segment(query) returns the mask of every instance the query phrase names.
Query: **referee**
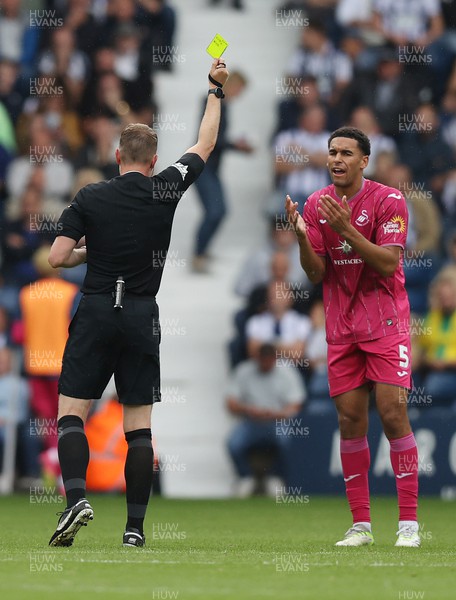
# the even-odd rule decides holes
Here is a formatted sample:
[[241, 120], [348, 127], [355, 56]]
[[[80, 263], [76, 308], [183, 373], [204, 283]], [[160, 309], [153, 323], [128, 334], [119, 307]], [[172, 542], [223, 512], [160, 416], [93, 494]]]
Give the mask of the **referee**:
[[155, 300], [159, 287], [170, 241], [173, 218], [180, 198], [201, 173], [216, 143], [221, 109], [222, 87], [229, 75], [223, 59], [216, 59], [210, 67], [207, 105], [201, 122], [197, 143], [173, 164], [158, 174], [152, 175], [157, 159], [157, 136], [155, 131], [143, 124], [130, 124], [122, 131], [116, 157], [120, 175], [109, 181], [89, 185], [81, 189], [60, 218], [58, 235], [50, 251], [49, 262], [53, 267], [73, 267], [87, 261], [87, 273], [82, 287], [83, 297], [71, 323], [59, 381], [58, 452], [67, 503], [49, 543], [53, 546], [71, 546], [79, 528], [93, 518], [93, 510], [86, 498], [86, 472], [89, 460], [89, 450], [84, 428], [92, 399], [100, 398], [113, 373], [119, 398], [123, 406], [123, 422], [128, 451], [125, 465], [127, 520], [123, 541], [124, 546], [144, 546], [143, 524], [152, 485], [153, 455], [151, 436], [151, 405], [160, 400], [160, 375], [159, 354], [160, 332], [158, 307]]

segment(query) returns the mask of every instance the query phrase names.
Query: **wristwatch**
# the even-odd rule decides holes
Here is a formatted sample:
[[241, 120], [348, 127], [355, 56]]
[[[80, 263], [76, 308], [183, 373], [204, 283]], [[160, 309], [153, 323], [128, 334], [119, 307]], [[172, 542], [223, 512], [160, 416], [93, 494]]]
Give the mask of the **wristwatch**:
[[222, 99], [226, 96], [225, 95], [223, 92], [221, 87], [215, 87], [217, 88], [209, 89], [208, 91], [208, 95], [210, 94], [214, 94], [217, 98]]

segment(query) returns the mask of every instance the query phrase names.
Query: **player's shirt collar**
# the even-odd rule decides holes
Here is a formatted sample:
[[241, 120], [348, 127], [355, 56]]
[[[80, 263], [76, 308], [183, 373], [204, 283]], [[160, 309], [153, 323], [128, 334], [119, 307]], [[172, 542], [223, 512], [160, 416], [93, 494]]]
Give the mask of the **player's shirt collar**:
[[[358, 196], [364, 192], [365, 184], [366, 184], [366, 180], [363, 176], [362, 181], [362, 183], [360, 188], [352, 197], [347, 199], [348, 204], [349, 203], [356, 199]], [[337, 194], [335, 190], [335, 185], [334, 187], [334, 193], [335, 197], [339, 200], [343, 200]]]

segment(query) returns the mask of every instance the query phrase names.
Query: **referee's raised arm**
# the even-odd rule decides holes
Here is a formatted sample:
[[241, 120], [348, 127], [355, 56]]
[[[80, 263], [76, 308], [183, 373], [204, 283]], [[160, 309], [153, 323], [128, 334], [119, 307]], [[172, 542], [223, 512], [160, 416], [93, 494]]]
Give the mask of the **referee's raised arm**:
[[200, 126], [197, 143], [185, 152], [198, 154], [205, 163], [215, 146], [217, 138], [221, 111], [220, 103], [224, 96], [222, 88], [229, 76], [229, 72], [226, 68], [226, 64], [222, 58], [214, 59], [209, 75], [209, 86], [208, 97], [205, 111]]

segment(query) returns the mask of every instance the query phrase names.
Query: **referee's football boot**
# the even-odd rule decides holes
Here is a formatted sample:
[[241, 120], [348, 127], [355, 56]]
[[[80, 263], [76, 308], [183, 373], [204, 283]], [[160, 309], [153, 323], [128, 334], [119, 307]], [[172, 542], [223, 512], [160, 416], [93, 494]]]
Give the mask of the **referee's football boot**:
[[372, 534], [370, 530], [364, 525], [360, 523], [356, 523], [346, 532], [344, 538], [335, 544], [337, 546], [354, 546], [371, 545], [375, 542]]
[[141, 534], [139, 530], [135, 528], [128, 528], [125, 532], [123, 536], [123, 546], [128, 547], [143, 547], [145, 544], [145, 538], [144, 534]]
[[77, 502], [74, 506], [68, 508], [61, 513], [56, 513], [60, 516], [56, 530], [49, 542], [49, 546], [63, 546], [67, 547], [72, 545], [75, 537], [77, 533], [82, 526], [86, 526], [89, 520], [93, 520], [93, 509], [87, 500], [84, 498]]

